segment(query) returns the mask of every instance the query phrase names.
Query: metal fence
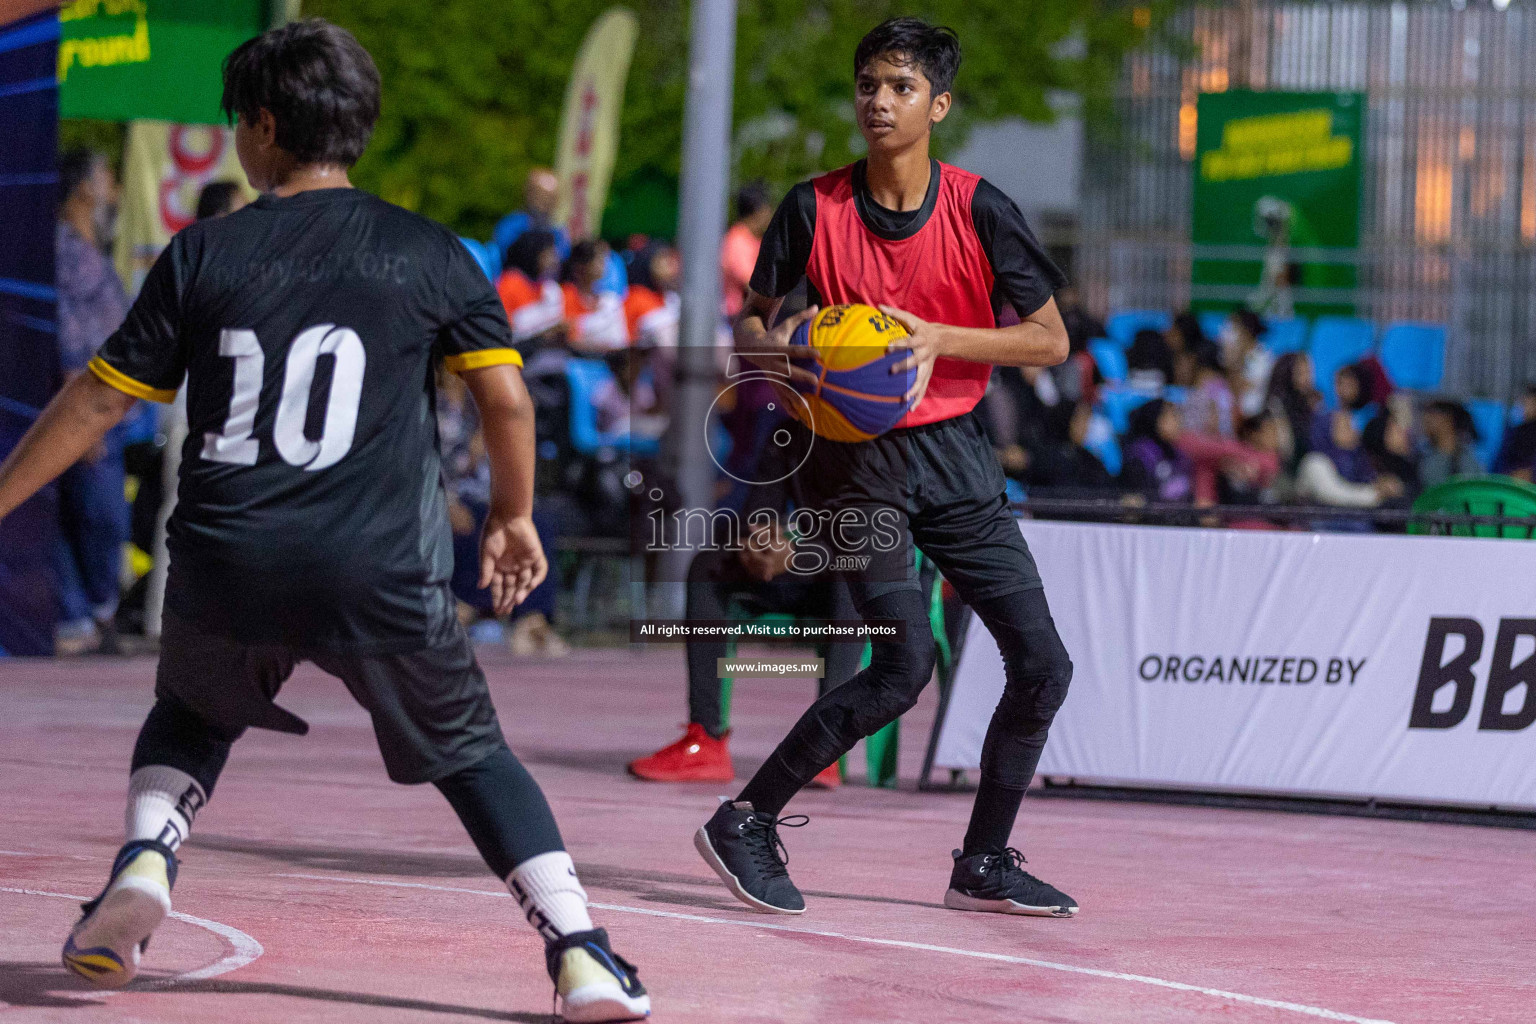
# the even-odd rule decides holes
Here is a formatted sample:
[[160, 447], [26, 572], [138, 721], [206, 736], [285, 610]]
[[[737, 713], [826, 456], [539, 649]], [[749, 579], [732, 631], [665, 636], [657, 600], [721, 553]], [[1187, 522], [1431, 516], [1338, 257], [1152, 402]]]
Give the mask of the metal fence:
[[1507, 399], [1536, 373], [1536, 108], [1536, 4], [1517, 2], [1500, 11], [1488, 2], [1244, 2], [1188, 8], [1175, 15], [1170, 34], [1193, 50], [1182, 58], [1165, 45], [1132, 54], [1125, 62], [1117, 94], [1118, 122], [1087, 133], [1077, 275], [1093, 308], [1181, 308], [1191, 300], [1189, 220], [1197, 95], [1234, 89], [1364, 92], [1368, 96], [1356, 311], [1380, 323], [1413, 318], [1449, 324], [1446, 389]]

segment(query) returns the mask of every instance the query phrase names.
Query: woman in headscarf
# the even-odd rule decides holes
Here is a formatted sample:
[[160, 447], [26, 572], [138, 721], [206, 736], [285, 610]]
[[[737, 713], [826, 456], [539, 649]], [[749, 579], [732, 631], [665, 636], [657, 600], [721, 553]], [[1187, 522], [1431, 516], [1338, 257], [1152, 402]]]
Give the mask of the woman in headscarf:
[[1151, 501], [1190, 502], [1193, 496], [1193, 461], [1178, 445], [1182, 429], [1182, 418], [1177, 407], [1162, 399], [1154, 399], [1136, 408], [1130, 415], [1121, 480], [1123, 488], [1141, 493]]
[[1322, 396], [1313, 384], [1314, 372], [1310, 357], [1304, 352], [1282, 354], [1276, 361], [1269, 378], [1266, 407], [1286, 422], [1292, 442], [1292, 450], [1286, 463], [1292, 471], [1309, 449], [1313, 416], [1322, 404]]
[[1402, 496], [1403, 483], [1395, 476], [1379, 475], [1361, 445], [1360, 432], [1355, 428], [1352, 415], [1345, 410], [1336, 410], [1316, 418], [1310, 440], [1311, 450], [1300, 462], [1297, 479], [1297, 493], [1304, 500], [1318, 504], [1348, 508], [1375, 508], [1387, 499]]
[[1402, 417], [1390, 405], [1368, 422], [1362, 433], [1362, 445], [1378, 475], [1392, 476], [1402, 481], [1405, 498], [1410, 500], [1420, 492], [1418, 469], [1409, 428]]

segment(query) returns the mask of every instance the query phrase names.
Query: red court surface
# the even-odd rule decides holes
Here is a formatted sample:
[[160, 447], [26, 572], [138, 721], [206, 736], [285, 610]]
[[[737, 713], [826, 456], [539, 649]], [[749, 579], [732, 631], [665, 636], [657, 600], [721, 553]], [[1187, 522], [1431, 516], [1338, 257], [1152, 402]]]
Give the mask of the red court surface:
[[[909, 717], [903, 740], [903, 791], [846, 788], [802, 795], [793, 805], [812, 825], [787, 833], [791, 870], [810, 903], [803, 918], [756, 916], [731, 899], [693, 852], [690, 838], [724, 786], [642, 784], [623, 775], [625, 761], [675, 737], [683, 706], [680, 650], [586, 650], [563, 662], [516, 663], [497, 649], [483, 652], [508, 738], [545, 786], [602, 923], [654, 993], [656, 1022], [1051, 1022], [1055, 1024], [1355, 1021], [1508, 1023], [1536, 1018], [1536, 831], [1152, 805], [1027, 799], [1014, 837], [1036, 870], [1081, 901], [1075, 921], [962, 914], [941, 907], [951, 849], [963, 831], [970, 797], [912, 792], [933, 695]], [[68, 897], [94, 896], [119, 843], [129, 750], [152, 695], [153, 661], [0, 662], [0, 764], [5, 785], [0, 868], [0, 1022], [232, 1022], [547, 1021], [551, 998], [538, 943], [432, 787], [399, 787], [386, 780], [366, 721], [339, 683], [305, 667], [288, 686], [283, 702], [312, 723], [308, 738], [253, 732], [240, 742], [184, 853], [174, 918], [157, 932], [136, 988], [107, 996], [87, 989], [58, 965], [58, 947], [77, 910]], [[739, 772], [755, 766], [810, 698], [808, 680], [738, 684], [735, 741]]]

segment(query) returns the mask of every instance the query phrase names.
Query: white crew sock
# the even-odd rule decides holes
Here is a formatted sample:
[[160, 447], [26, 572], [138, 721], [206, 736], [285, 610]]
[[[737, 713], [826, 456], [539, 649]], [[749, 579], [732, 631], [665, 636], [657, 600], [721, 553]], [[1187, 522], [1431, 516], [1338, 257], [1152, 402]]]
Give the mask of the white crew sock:
[[575, 932], [591, 930], [594, 926], [587, 911], [587, 896], [578, 879], [571, 859], [565, 851], [555, 851], [533, 857], [519, 865], [507, 878], [508, 887], [521, 906], [529, 922], [548, 942]]
[[208, 799], [200, 784], [184, 771], [165, 765], [145, 765], [131, 774], [125, 818], [126, 837], [128, 841], [146, 839], [159, 840], [175, 851], [189, 835], [194, 816]]

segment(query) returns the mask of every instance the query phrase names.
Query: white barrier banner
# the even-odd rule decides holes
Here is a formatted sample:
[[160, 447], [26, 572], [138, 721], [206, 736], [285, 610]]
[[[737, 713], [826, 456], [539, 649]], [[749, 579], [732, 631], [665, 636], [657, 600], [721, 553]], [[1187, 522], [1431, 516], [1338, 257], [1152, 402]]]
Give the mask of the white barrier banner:
[[[1042, 574], [1055, 622], [1075, 665], [1071, 691], [1053, 726], [1040, 767], [1041, 774], [1126, 784], [1536, 808], [1536, 541], [1186, 529], [1021, 521]], [[972, 621], [934, 760], [941, 767], [976, 768], [989, 718], [1003, 688], [1004, 670], [998, 649], [980, 620]]]

